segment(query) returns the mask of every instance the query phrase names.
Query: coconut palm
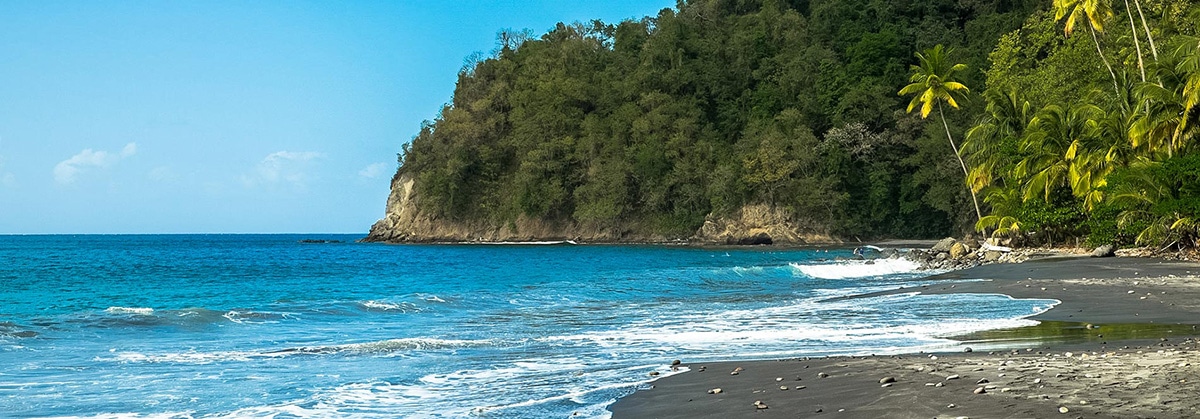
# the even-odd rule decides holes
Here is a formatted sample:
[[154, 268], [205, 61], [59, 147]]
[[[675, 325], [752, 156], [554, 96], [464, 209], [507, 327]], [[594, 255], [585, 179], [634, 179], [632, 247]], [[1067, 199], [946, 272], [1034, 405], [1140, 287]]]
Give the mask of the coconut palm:
[[1146, 103], [1148, 110], [1140, 115], [1129, 129], [1131, 144], [1145, 155], [1154, 158], [1170, 157], [1185, 151], [1191, 146], [1194, 139], [1200, 134], [1200, 107], [1196, 107], [1200, 88], [1200, 54], [1187, 50], [1188, 43], [1184, 43], [1183, 48], [1178, 48], [1174, 53], [1165, 55], [1153, 68], [1161, 84], [1143, 83], [1138, 87], [1137, 92], [1142, 101]]
[[984, 116], [977, 125], [967, 131], [965, 140], [962, 145], [962, 150], [968, 161], [972, 161], [971, 170], [968, 180], [970, 187], [977, 192], [990, 185], [999, 182], [1006, 182], [1007, 173], [1020, 157], [1017, 148], [1027, 126], [1034, 114], [1032, 105], [1019, 97], [1015, 90], [1002, 91], [995, 89], [989, 89], [982, 94], [986, 103]]
[[1129, 0], [1124, 0], [1128, 18], [1131, 29], [1131, 35], [1133, 39], [1137, 56], [1138, 66], [1142, 82], [1146, 82], [1146, 76], [1142, 54], [1141, 46], [1137, 34], [1135, 23], [1134, 23], [1132, 11], [1129, 4]]
[[[919, 106], [922, 119], [928, 117], [932, 110], [936, 106], [954, 154], [962, 169], [965, 177], [970, 178], [970, 173], [954, 141], [944, 115], [942, 104], [944, 102], [953, 108], [958, 108], [958, 100], [970, 90], [957, 79], [955, 73], [963, 71], [967, 68], [965, 64], [950, 62], [947, 56], [951, 53], [940, 44], [922, 53], [915, 54], [920, 64], [911, 66], [910, 84], [900, 90], [899, 95], [914, 95], [907, 108], [907, 112], [911, 112]], [[968, 187], [978, 220], [982, 217], [975, 190]]]
[[1056, 12], [1055, 19], [1060, 20], [1066, 19], [1064, 32], [1067, 37], [1071, 36], [1077, 23], [1082, 20], [1089, 29], [1099, 56], [1113, 79], [1114, 90], [1119, 90], [1116, 74], [1103, 53], [1098, 40], [1097, 32], [1103, 32], [1105, 23], [1113, 15], [1110, 5], [1104, 0], [1054, 0], [1053, 4]]
[[1085, 103], [1065, 108], [1056, 104], [1047, 105], [1030, 123], [1029, 133], [1022, 140], [1022, 151], [1029, 154], [1013, 170], [1017, 176], [1026, 180], [1024, 187], [1024, 198], [1028, 200], [1040, 195], [1047, 202], [1051, 201], [1051, 193], [1059, 187], [1068, 186], [1076, 196], [1081, 196], [1089, 190], [1092, 180], [1078, 165], [1087, 163], [1080, 161], [1087, 153], [1080, 153], [1086, 149], [1085, 144], [1091, 142], [1098, 133], [1098, 121], [1105, 113], [1097, 106]]

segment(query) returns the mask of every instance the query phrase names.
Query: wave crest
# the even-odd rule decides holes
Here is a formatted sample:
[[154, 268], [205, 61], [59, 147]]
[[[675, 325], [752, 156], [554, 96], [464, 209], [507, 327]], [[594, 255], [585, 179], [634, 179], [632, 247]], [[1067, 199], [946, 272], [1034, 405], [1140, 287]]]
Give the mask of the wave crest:
[[917, 262], [902, 258], [891, 258], [887, 259], [880, 259], [845, 261], [828, 264], [802, 264], [794, 263], [788, 264], [796, 271], [811, 278], [828, 279], [839, 279], [873, 277], [900, 274], [913, 273], [919, 270], [921, 265]]

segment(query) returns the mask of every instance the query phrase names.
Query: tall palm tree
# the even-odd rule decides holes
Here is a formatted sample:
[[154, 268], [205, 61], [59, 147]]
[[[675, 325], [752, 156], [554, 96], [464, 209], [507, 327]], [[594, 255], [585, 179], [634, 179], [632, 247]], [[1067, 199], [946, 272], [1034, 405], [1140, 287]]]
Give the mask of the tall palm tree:
[[[899, 95], [914, 95], [907, 108], [907, 112], [911, 112], [920, 105], [920, 114], [923, 119], [928, 117], [934, 106], [936, 106], [954, 154], [960, 164], [966, 178], [970, 178], [970, 173], [953, 139], [944, 115], [942, 104], [944, 102], [954, 108], [958, 108], [956, 97], [960, 98], [970, 91], [966, 86], [957, 80], [955, 73], [963, 71], [967, 68], [965, 64], [949, 62], [948, 56], [950, 52], [940, 44], [927, 50], [923, 54], [919, 52], [915, 54], [920, 64], [911, 66], [910, 84], [899, 90]], [[975, 190], [968, 186], [977, 216], [977, 220], [982, 218]]]
[[1079, 161], [1084, 157], [1087, 143], [1092, 142], [1098, 131], [1097, 121], [1105, 114], [1098, 106], [1084, 103], [1065, 108], [1056, 104], [1047, 105], [1030, 123], [1029, 133], [1022, 140], [1022, 150], [1028, 154], [1015, 168], [1016, 175], [1027, 180], [1025, 184], [1025, 199], [1030, 199], [1039, 195], [1048, 202], [1053, 191], [1062, 186], [1068, 186], [1076, 196], [1084, 196], [1090, 189], [1093, 180], [1078, 165], [1087, 163]]
[[[1139, 86], [1137, 92], [1143, 102], [1147, 103], [1148, 111], [1140, 114], [1129, 129], [1131, 144], [1145, 155], [1158, 159], [1162, 156], [1169, 157], [1184, 152], [1193, 145], [1193, 140], [1200, 136], [1200, 106], [1196, 106], [1200, 98], [1200, 58], [1200, 51], [1189, 50], [1190, 40], [1171, 54], [1166, 54], [1152, 67], [1162, 84], [1143, 83]], [[1200, 48], [1198, 44], [1192, 44], [1190, 48]]]
[[1139, 0], [1134, 0], [1136, 8], [1138, 12], [1142, 25], [1147, 37], [1153, 57], [1157, 61], [1158, 59], [1158, 52], [1153, 38], [1143, 13], [1141, 5]]
[[1129, 4], [1129, 0], [1124, 0], [1131, 29], [1131, 35], [1133, 38], [1137, 55], [1138, 66], [1142, 82], [1146, 82], [1146, 76], [1140, 43], [1138, 38], [1135, 24], [1133, 18], [1132, 11]]
[[1078, 21], [1085, 20], [1085, 24], [1089, 29], [1098, 53], [1113, 80], [1114, 89], [1119, 91], [1116, 74], [1103, 53], [1098, 40], [1097, 32], [1103, 32], [1105, 23], [1113, 14], [1110, 6], [1106, 0], [1052, 0], [1056, 12], [1055, 19], [1060, 20], [1066, 18], [1064, 32], [1067, 37], [1071, 36]]
[[982, 94], [986, 103], [985, 114], [978, 124], [967, 131], [962, 147], [963, 154], [972, 162], [972, 169], [967, 183], [977, 192], [996, 182], [1007, 183], [1010, 179], [1006, 179], [1009, 170], [1020, 158], [1018, 150], [1019, 142], [1034, 113], [1032, 105], [1017, 94], [1015, 90], [1001, 91], [997, 89], [988, 89]]

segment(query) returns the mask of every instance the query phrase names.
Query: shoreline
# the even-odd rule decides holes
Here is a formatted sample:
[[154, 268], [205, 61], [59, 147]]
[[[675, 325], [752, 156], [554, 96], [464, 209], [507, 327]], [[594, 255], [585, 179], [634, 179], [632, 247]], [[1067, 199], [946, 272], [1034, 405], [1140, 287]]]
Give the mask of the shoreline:
[[1061, 302], [1051, 309], [1029, 317], [1040, 325], [950, 337], [960, 343], [956, 352], [878, 356], [852, 356], [746, 361], [683, 363], [690, 371], [663, 378], [609, 406], [614, 419], [647, 418], [740, 417], [753, 414], [765, 417], [894, 418], [932, 417], [937, 418], [981, 417], [1028, 418], [1050, 417], [1125, 418], [1200, 417], [1200, 355], [1200, 263], [1129, 257], [1099, 258], [1060, 256], [1015, 263], [988, 264], [920, 279], [945, 282], [841, 298], [861, 298], [916, 292], [927, 294], [972, 293], [1000, 294], [1018, 298], [1054, 299]]

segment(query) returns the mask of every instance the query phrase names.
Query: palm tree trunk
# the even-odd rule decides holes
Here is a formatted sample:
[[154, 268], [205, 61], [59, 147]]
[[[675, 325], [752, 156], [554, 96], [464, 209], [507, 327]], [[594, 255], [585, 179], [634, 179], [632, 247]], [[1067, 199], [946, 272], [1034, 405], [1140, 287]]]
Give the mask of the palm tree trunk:
[[[958, 148], [953, 140], [952, 136], [945, 118], [943, 110], [940, 102], [938, 102], [939, 115], [942, 121], [949, 141], [956, 158], [957, 158], [964, 173], [964, 182], [969, 176], [969, 172], [959, 152]], [[977, 221], [982, 218], [981, 212], [976, 194], [973, 188], [967, 185], [969, 191], [971, 195], [977, 217]]]
[[1104, 55], [1102, 51], [1094, 28], [1089, 24], [1085, 25], [1088, 27], [1092, 36], [1098, 53], [1109, 73], [1112, 78], [1113, 82], [1114, 88], [1119, 97], [1120, 93], [1120, 90], [1115, 73]]
[[1142, 9], [1138, 0], [1134, 0], [1136, 7], [1140, 17], [1141, 22], [1146, 34], [1153, 56], [1156, 62], [1158, 60], [1158, 56], [1155, 44], [1150, 31], [1146, 22]]
[[1145, 83], [1146, 79], [1144, 66], [1140, 44], [1136, 31], [1136, 27], [1132, 15], [1132, 11], [1129, 5], [1129, 0], [1124, 0], [1127, 11], [1127, 13], [1131, 27], [1131, 32], [1135, 45], [1136, 53], [1137, 51], [1138, 66], [1140, 73], [1141, 81]]

